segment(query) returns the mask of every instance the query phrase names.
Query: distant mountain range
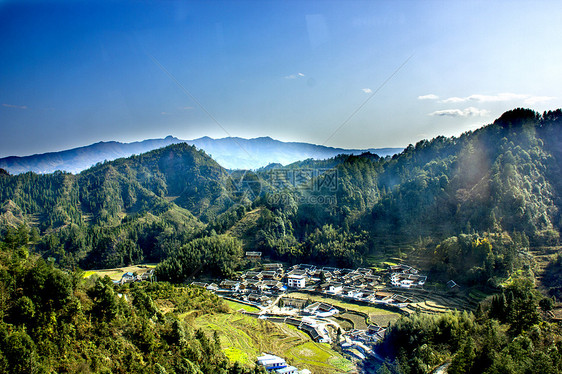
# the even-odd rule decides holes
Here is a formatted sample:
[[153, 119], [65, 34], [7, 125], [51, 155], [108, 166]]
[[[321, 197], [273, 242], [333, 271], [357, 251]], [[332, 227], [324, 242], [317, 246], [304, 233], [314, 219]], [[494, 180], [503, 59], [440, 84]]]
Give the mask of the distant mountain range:
[[325, 159], [333, 157], [339, 154], [360, 154], [366, 152], [375, 153], [382, 157], [402, 152], [401, 148], [342, 149], [307, 143], [293, 142], [284, 142], [267, 137], [248, 139], [233, 137], [218, 139], [204, 137], [192, 140], [182, 140], [171, 136], [161, 139], [152, 139], [129, 143], [123, 143], [114, 141], [100, 142], [87, 146], [61, 151], [20, 157], [16, 156], [5, 157], [0, 159], [0, 167], [12, 174], [18, 174], [30, 171], [43, 174], [60, 170], [76, 174], [100, 162], [114, 160], [120, 158], [143, 153], [173, 144], [184, 142], [202, 149], [213, 158], [222, 166], [228, 169], [257, 169], [273, 163], [285, 165], [301, 160], [310, 159]]

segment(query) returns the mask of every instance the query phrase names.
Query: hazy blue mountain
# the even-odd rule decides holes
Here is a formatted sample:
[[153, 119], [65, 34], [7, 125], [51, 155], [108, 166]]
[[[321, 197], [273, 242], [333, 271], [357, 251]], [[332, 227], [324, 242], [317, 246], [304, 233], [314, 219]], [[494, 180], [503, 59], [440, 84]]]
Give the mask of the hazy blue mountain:
[[256, 169], [273, 163], [285, 165], [310, 158], [317, 159], [324, 159], [331, 158], [339, 154], [360, 154], [368, 151], [383, 157], [401, 152], [402, 148], [356, 149], [335, 148], [307, 143], [295, 142], [284, 142], [267, 137], [248, 139], [233, 137], [218, 139], [205, 137], [186, 142], [204, 150], [221, 165], [228, 169]]
[[399, 153], [402, 148], [358, 149], [346, 149], [321, 146], [307, 143], [283, 142], [267, 137], [248, 139], [233, 137], [218, 139], [214, 139], [207, 137], [191, 140], [183, 140], [169, 136], [163, 139], [151, 139], [137, 142], [125, 143], [113, 141], [96, 143], [91, 145], [58, 152], [53, 152], [20, 157], [12, 156], [0, 159], [0, 167], [13, 174], [18, 174], [30, 171], [37, 173], [51, 173], [58, 170], [77, 173], [105, 160], [110, 161], [115, 159], [143, 153], [177, 143], [184, 142], [202, 149], [216, 160], [222, 166], [228, 169], [256, 169], [272, 163], [276, 163], [285, 165], [296, 161], [310, 158], [317, 159], [326, 159], [343, 153], [348, 154], [360, 154], [367, 151], [378, 154], [382, 157]]
[[123, 143], [114, 141], [106, 142], [100, 142], [90, 145], [57, 152], [52, 152], [20, 157], [16, 156], [12, 156], [0, 159], [0, 167], [12, 174], [18, 174], [30, 171], [43, 174], [47, 173], [51, 173], [57, 170], [66, 171], [76, 174], [94, 165], [99, 162], [115, 160], [115, 159], [143, 153], [169, 145], [181, 142], [179, 139], [169, 136], [163, 139], [151, 139], [137, 142], [127, 143]]

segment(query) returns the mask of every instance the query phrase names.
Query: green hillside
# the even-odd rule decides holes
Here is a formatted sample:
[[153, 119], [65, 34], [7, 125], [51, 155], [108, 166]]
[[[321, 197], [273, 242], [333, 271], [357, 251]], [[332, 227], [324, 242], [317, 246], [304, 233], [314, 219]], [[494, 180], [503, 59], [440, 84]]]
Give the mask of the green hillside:
[[196, 287], [175, 286], [161, 282], [134, 283], [116, 287], [108, 277], [102, 278], [95, 276], [86, 279], [78, 272], [65, 272], [35, 255], [29, 255], [28, 238], [21, 234], [16, 238], [4, 237], [0, 242], [0, 293], [1, 297], [0, 320], [0, 373], [148, 373], [237, 374], [264, 373], [263, 369], [255, 368], [253, 364], [242, 367], [229, 361], [222, 351], [218, 338], [180, 319], [180, 315], [190, 312], [199, 313], [226, 314], [230, 311], [220, 298]]
[[[401, 154], [384, 158], [368, 153], [356, 156], [342, 155], [323, 161], [306, 160], [284, 167], [274, 166], [253, 172], [228, 172], [204, 153], [187, 144], [176, 144], [144, 154], [101, 164], [76, 175], [57, 172], [49, 175], [26, 174], [13, 176], [3, 173], [0, 179], [0, 223], [5, 227], [29, 226], [37, 239], [36, 248], [45, 255], [55, 257], [64, 267], [113, 267], [148, 261], [157, 262], [174, 255], [192, 240], [222, 233], [241, 240], [243, 248], [257, 249], [274, 259], [292, 262], [313, 261], [344, 266], [362, 265], [371, 257], [383, 254], [394, 255], [417, 248], [420, 262], [430, 267], [439, 262], [450, 264], [449, 274], [477, 272], [470, 280], [484, 282], [491, 277], [504, 276], [522, 266], [515, 258], [518, 250], [532, 247], [557, 245], [561, 227], [561, 138], [562, 116], [560, 110], [539, 114], [527, 109], [516, 109], [505, 113], [492, 124], [457, 137], [423, 140], [406, 148]], [[485, 239], [492, 245], [492, 256], [478, 252], [478, 242]], [[453, 250], [469, 257], [466, 269], [456, 263]]]

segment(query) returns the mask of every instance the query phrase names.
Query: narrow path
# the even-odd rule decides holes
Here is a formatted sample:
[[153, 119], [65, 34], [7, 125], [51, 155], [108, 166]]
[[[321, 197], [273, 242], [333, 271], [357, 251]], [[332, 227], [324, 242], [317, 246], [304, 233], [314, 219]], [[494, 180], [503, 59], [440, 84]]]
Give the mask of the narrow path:
[[281, 293], [283, 294], [279, 294], [278, 296], [271, 304], [266, 307], [262, 307], [259, 314], [264, 314], [271, 310], [273, 307], [277, 305], [280, 299], [284, 296], [285, 296], [285, 293]]

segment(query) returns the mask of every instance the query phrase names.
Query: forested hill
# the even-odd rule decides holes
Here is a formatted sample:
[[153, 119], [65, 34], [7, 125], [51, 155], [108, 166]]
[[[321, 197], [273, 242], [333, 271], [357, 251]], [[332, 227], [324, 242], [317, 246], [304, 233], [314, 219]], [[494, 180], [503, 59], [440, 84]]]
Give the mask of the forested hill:
[[80, 266], [110, 266], [143, 260], [161, 260], [175, 254], [191, 241], [216, 234], [237, 237], [244, 247], [261, 250], [272, 257], [292, 261], [313, 260], [349, 265], [361, 262], [366, 255], [417, 242], [435, 242], [465, 234], [507, 233], [521, 243], [540, 245], [558, 243], [561, 226], [562, 111], [558, 110], [539, 114], [527, 109], [515, 109], [504, 114], [492, 124], [457, 137], [423, 140], [392, 157], [383, 158], [369, 153], [355, 156], [343, 155], [323, 161], [306, 160], [285, 167], [275, 166], [254, 172], [230, 174], [203, 152], [185, 144], [176, 144], [141, 155], [100, 164], [77, 175], [57, 173], [47, 175], [25, 174], [0, 176], [0, 219], [4, 227], [25, 224], [37, 229], [41, 238], [37, 247], [41, 252]]
[[504, 114], [491, 125], [455, 138], [438, 137], [430, 141], [420, 141], [386, 163], [383, 172], [378, 175], [378, 186], [388, 190], [375, 205], [369, 217], [369, 222], [374, 225], [376, 231], [395, 230], [417, 234], [441, 233], [447, 235], [472, 231], [516, 231], [523, 232], [540, 242], [556, 241], [561, 227], [560, 215], [562, 186], [560, 182], [562, 161], [561, 155], [562, 117], [560, 110], [539, 115], [531, 110], [517, 109]]
[[430, 235], [439, 237], [474, 232], [523, 232], [538, 243], [557, 242], [561, 226], [561, 215], [562, 117], [560, 110], [540, 115], [530, 110], [517, 109], [504, 114], [492, 124], [457, 137], [438, 137], [432, 140], [423, 140], [406, 148], [401, 154], [382, 159], [375, 155], [341, 156], [346, 160], [337, 159], [304, 165], [305, 168], [321, 168], [337, 166], [338, 186], [333, 193], [337, 198], [337, 204], [298, 204], [306, 199], [302, 195], [326, 195], [325, 191], [307, 191], [294, 188], [296, 199], [288, 199], [287, 210], [296, 211], [293, 227], [297, 229], [331, 223], [338, 227], [348, 227], [367, 231], [373, 238], [413, 238]]
[[14, 176], [8, 176], [0, 179], [0, 197], [4, 211], [4, 219], [8, 220], [7, 213], [11, 213], [15, 217], [24, 217], [34, 219], [40, 223], [39, 227], [43, 231], [70, 223], [80, 224], [85, 221], [103, 225], [117, 224], [124, 216], [148, 211], [157, 212], [169, 208], [171, 201], [195, 214], [204, 218], [212, 212], [220, 213], [228, 207], [229, 200], [224, 198], [226, 190], [230, 188], [228, 175], [225, 170], [203, 152], [192, 146], [181, 143], [140, 155], [99, 164], [77, 175], [59, 172], [53, 174], [41, 175], [30, 173]]
[[41, 234], [42, 240], [38, 246], [70, 267], [80, 263], [82, 267], [100, 266], [111, 266], [147, 260], [160, 260], [171, 241], [187, 241], [204, 221], [227, 210], [236, 201], [228, 197], [232, 184], [225, 170], [203, 152], [183, 143], [173, 145], [144, 154], [97, 165], [77, 175], [58, 172], [46, 175], [28, 173], [15, 176], [4, 174], [0, 179], [0, 222], [5, 227], [22, 225], [31, 227], [36, 235]]

